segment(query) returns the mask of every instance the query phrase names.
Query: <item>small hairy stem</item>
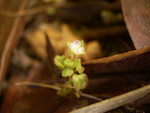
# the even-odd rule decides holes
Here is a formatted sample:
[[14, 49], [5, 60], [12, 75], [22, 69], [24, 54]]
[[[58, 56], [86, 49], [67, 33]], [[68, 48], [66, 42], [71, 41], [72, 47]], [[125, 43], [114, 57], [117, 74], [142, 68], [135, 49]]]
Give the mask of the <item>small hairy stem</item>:
[[50, 88], [56, 90], [60, 90], [61, 88], [57, 86], [53, 85], [40, 83], [28, 82], [19, 82], [14, 84], [18, 86], [23, 85], [29, 85], [42, 87], [46, 88]]
[[[58, 91], [59, 90], [61, 89], [59, 86], [47, 84], [40, 83], [28, 82], [19, 82], [15, 83], [16, 86], [25, 85], [37, 86], [46, 88], [50, 88]], [[96, 97], [82, 92], [80, 92], [81, 96], [88, 98], [93, 99], [97, 101], [101, 101], [102, 99]]]
[[76, 58], [76, 54], [74, 54], [74, 59], [73, 60], [77, 59]]
[[91, 95], [81, 92], [81, 96], [93, 99], [98, 101], [102, 101], [102, 99], [94, 96], [92, 95]]

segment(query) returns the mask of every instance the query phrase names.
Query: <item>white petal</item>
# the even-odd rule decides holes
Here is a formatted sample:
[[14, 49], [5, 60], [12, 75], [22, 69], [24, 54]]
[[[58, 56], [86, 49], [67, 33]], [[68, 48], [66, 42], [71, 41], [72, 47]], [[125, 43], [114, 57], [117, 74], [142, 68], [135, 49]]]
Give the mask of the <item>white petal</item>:
[[79, 40], [75, 40], [73, 43], [76, 48], [79, 48], [81, 46], [81, 42]]
[[73, 50], [75, 47], [74, 43], [71, 43], [70, 46], [71, 49]]
[[79, 50], [75, 52], [78, 54], [82, 54], [84, 50], [84, 49], [85, 48], [81, 47], [78, 49]]

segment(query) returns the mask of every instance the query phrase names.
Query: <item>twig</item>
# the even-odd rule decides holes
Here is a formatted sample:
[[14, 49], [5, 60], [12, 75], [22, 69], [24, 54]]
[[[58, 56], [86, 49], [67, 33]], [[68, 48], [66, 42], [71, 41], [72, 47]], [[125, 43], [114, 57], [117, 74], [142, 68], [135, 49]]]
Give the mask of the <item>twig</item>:
[[[5, 78], [7, 71], [7, 70], [9, 66], [10, 61], [12, 53], [12, 51], [18, 42], [22, 34], [25, 24], [22, 18], [21, 17], [17, 17], [15, 20], [10, 33], [7, 40], [4, 51], [3, 52], [1, 59], [0, 66], [0, 92], [1, 94], [2, 83]], [[23, 0], [19, 10], [19, 12], [23, 12], [22, 11], [24, 8], [26, 4], [26, 0]]]
[[[55, 85], [45, 84], [41, 83], [27, 82], [19, 82], [14, 84], [18, 86], [23, 85], [29, 85], [42, 87], [46, 88], [50, 88], [56, 90], [60, 90], [61, 88]], [[97, 101], [101, 101], [102, 99], [96, 97], [82, 92], [80, 92], [81, 96], [89, 98]]]
[[146, 85], [148, 86], [143, 87], [127, 93], [121, 95], [108, 99], [105, 100], [97, 103], [95, 104], [90, 105], [76, 110], [71, 112], [72, 113], [103, 113], [111, 110], [121, 106], [129, 103], [130, 102], [134, 101], [143, 97], [149, 93], [150, 91], [150, 85]]

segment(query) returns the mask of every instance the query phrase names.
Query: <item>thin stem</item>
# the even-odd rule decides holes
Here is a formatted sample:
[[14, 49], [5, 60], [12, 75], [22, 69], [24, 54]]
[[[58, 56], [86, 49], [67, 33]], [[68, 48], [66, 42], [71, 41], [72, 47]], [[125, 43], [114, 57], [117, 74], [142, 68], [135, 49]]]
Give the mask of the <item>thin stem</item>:
[[102, 99], [94, 96], [92, 95], [91, 95], [81, 92], [81, 96], [93, 99], [98, 101], [102, 101]]
[[73, 58], [74, 62], [76, 58], [76, 54], [74, 54], [74, 60]]
[[30, 85], [42, 87], [46, 88], [50, 88], [56, 90], [60, 90], [61, 88], [57, 86], [48, 84], [37, 83], [31, 82], [19, 82], [14, 84], [18, 86], [23, 85]]
[[[40, 83], [28, 82], [18, 82], [14, 84], [18, 86], [22, 85], [26, 85], [37, 86], [46, 88], [50, 88], [58, 91], [59, 90], [61, 89], [59, 86], [47, 84]], [[101, 101], [102, 99], [96, 97], [82, 92], [80, 92], [81, 96], [84, 97], [89, 98], [94, 100]]]

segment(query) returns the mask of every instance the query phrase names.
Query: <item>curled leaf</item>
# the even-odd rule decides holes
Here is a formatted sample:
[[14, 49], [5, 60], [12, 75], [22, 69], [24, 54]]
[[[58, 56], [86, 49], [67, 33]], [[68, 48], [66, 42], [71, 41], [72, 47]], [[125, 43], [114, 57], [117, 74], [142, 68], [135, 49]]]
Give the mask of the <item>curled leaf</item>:
[[79, 91], [80, 90], [85, 89], [87, 85], [88, 80], [86, 74], [78, 74], [80, 75], [74, 74], [72, 79], [74, 88]]
[[65, 59], [64, 62], [64, 66], [72, 68], [74, 64], [70, 59]]
[[84, 69], [84, 67], [82, 66], [80, 66], [75, 69], [79, 72], [77, 73], [81, 73], [79, 74], [83, 73]]
[[54, 59], [55, 64], [61, 69], [64, 69], [64, 64], [63, 63], [66, 58], [65, 56], [61, 56], [57, 55]]
[[73, 72], [74, 71], [70, 68], [65, 68], [62, 73], [63, 78], [64, 77], [67, 77], [72, 76]]

